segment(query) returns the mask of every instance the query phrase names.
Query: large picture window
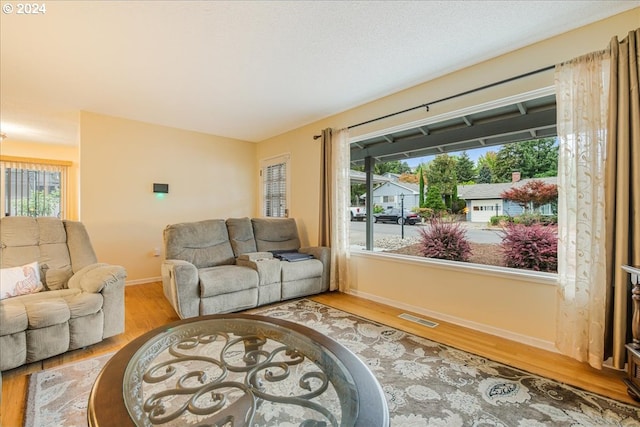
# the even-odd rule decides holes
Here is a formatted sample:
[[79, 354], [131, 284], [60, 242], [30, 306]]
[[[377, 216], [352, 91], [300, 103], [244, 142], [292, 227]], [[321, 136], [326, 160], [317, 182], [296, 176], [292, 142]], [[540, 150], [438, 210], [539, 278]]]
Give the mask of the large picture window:
[[[367, 155], [373, 157], [372, 178], [385, 171], [386, 183], [374, 184], [372, 194], [359, 197], [372, 201], [372, 224], [351, 223], [351, 246], [379, 253], [385, 252], [403, 256], [437, 259], [540, 272], [557, 273], [557, 182], [558, 144], [556, 138], [555, 95], [545, 94], [541, 97], [525, 99], [511, 105], [500, 105], [488, 110], [472, 109], [464, 116], [454, 115], [409, 129], [395, 129], [352, 142], [352, 166], [362, 168]], [[400, 215], [413, 220], [381, 221], [377, 217], [385, 206], [375, 204], [394, 197], [402, 202], [405, 212]], [[397, 195], [389, 194], [390, 189], [396, 189]]]
[[23, 159], [3, 158], [0, 162], [0, 176], [2, 181], [0, 191], [3, 204], [2, 216], [29, 216], [36, 217], [51, 216], [64, 219], [66, 215], [66, 208], [67, 204], [66, 195], [67, 171], [69, 164], [65, 162], [52, 161], [36, 159]]

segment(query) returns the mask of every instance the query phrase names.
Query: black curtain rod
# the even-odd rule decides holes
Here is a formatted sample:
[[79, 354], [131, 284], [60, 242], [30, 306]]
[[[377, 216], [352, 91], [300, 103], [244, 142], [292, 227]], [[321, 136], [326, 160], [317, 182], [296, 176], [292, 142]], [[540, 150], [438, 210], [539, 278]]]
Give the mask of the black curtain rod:
[[[354, 125], [348, 126], [348, 129], [351, 129], [378, 121], [418, 109], [425, 108], [428, 113], [429, 109], [429, 106], [463, 96], [486, 89], [536, 74], [550, 70], [555, 68], [555, 65], [548, 66], [516, 76], [492, 83], [476, 88], [459, 93], [427, 103], [406, 109], [359, 123]], [[313, 139], [318, 139], [322, 135], [315, 135]]]

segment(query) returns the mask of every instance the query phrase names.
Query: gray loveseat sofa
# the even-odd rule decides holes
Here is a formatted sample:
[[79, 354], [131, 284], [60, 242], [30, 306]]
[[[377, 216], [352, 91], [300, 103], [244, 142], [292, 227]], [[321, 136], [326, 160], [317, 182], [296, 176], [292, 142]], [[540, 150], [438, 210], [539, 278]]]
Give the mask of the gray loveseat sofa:
[[38, 292], [7, 298], [0, 300], [0, 372], [100, 342], [104, 339], [124, 332], [124, 288], [126, 273], [123, 267], [98, 262], [84, 225], [79, 222], [62, 220], [55, 218], [5, 217], [0, 220], [0, 264], [2, 268], [18, 267], [37, 261], [40, 271], [40, 280], [45, 289]]
[[[290, 218], [228, 218], [176, 224], [167, 226], [163, 233], [165, 256], [161, 269], [164, 293], [180, 318], [188, 318], [202, 315], [233, 312], [288, 299], [320, 293], [329, 290], [330, 249], [326, 247], [301, 247], [295, 220]], [[310, 259], [291, 262], [275, 258], [272, 251], [295, 252], [313, 255]]]

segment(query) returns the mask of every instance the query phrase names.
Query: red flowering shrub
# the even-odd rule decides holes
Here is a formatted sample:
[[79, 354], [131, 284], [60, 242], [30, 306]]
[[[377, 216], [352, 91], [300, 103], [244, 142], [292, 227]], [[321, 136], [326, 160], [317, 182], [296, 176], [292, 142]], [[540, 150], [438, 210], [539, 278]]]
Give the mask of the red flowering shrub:
[[505, 263], [509, 267], [546, 272], [556, 272], [558, 263], [557, 256], [557, 227], [553, 226], [545, 226], [538, 224], [534, 224], [530, 226], [519, 224], [507, 224], [504, 230], [504, 236], [500, 246], [505, 258]]
[[420, 247], [420, 251], [425, 257], [458, 261], [468, 261], [471, 254], [471, 248], [466, 235], [466, 230], [459, 222], [446, 222], [440, 219], [432, 219], [428, 226], [419, 230], [421, 236]]

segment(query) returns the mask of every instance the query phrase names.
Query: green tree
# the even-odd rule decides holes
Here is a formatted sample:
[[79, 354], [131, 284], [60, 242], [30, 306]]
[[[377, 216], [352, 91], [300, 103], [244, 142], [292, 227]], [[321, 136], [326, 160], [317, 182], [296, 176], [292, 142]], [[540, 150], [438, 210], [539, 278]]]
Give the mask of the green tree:
[[501, 148], [497, 155], [497, 166], [495, 172], [494, 177], [499, 182], [510, 182], [512, 171], [520, 171], [522, 179], [529, 178], [537, 178], [557, 175], [558, 153], [558, 146], [554, 138], [545, 138], [518, 142], [505, 145]]
[[450, 208], [452, 213], [455, 214], [460, 213], [466, 206], [466, 202], [462, 199], [458, 199], [458, 195], [457, 184], [454, 188], [454, 192], [451, 198], [451, 204]]
[[457, 186], [456, 163], [456, 159], [445, 154], [440, 154], [427, 164], [426, 175], [428, 186], [437, 186], [447, 202], [447, 205], [451, 206], [451, 200], [456, 184]]
[[363, 184], [352, 184], [351, 187], [351, 193], [350, 198], [351, 202], [351, 206], [359, 206], [360, 204], [360, 197], [366, 193], [366, 186]]
[[[496, 165], [493, 176], [494, 182], [509, 182], [512, 178], [512, 172], [521, 170], [522, 163], [519, 149], [517, 143], [509, 144], [502, 147], [497, 154]], [[524, 176], [520, 175], [523, 179]]]
[[[478, 182], [483, 183], [490, 183], [495, 182], [497, 159], [497, 153], [493, 151], [488, 151], [483, 155], [479, 157], [476, 168], [478, 177]], [[480, 176], [482, 169], [486, 169], [488, 172], [483, 172], [483, 176], [484, 180], [480, 180]], [[487, 175], [490, 178], [487, 182]]]
[[35, 191], [31, 193], [29, 198], [24, 198], [16, 200], [16, 212], [21, 213], [25, 215], [37, 217], [47, 216], [51, 216], [59, 211], [60, 203], [60, 190], [56, 190], [46, 193], [43, 191]]
[[521, 147], [523, 159], [523, 168], [521, 172], [528, 178], [539, 178], [544, 177], [557, 176], [558, 162], [558, 145], [554, 137], [523, 142]]
[[446, 206], [443, 200], [442, 195], [440, 188], [436, 185], [429, 185], [428, 187], [425, 204], [425, 207], [431, 209], [435, 212], [439, 212], [445, 210]]
[[419, 207], [422, 208], [426, 207], [425, 202], [425, 185], [424, 172], [421, 164], [418, 168], [417, 173], [420, 176], [418, 177], [419, 183]]
[[477, 181], [479, 183], [492, 183], [493, 178], [492, 175], [490, 168], [486, 165], [482, 165], [480, 169], [479, 169]]
[[466, 151], [463, 151], [460, 156], [457, 157], [456, 162], [456, 168], [457, 182], [463, 184], [470, 184], [474, 183], [475, 173], [475, 164], [470, 158]]
[[411, 168], [409, 166], [406, 162], [402, 162], [395, 160], [397, 161], [381, 162], [376, 162], [374, 166], [374, 174], [381, 175], [388, 173], [400, 174], [408, 172], [411, 172]]

